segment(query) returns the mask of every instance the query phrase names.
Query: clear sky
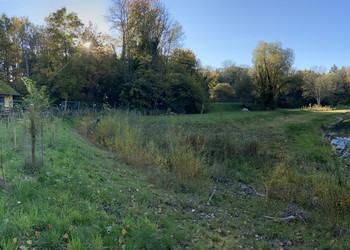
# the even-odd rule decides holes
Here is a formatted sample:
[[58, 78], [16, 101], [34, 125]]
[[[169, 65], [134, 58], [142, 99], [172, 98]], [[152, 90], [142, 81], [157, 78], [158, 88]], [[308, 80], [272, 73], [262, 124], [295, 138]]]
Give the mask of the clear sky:
[[[298, 69], [308, 69], [314, 66], [324, 66], [329, 69], [333, 64], [339, 66], [350, 66], [350, 20], [349, 16], [350, 0], [162, 0], [168, 9], [172, 17], [182, 25], [186, 36], [183, 47], [193, 50], [204, 66], [221, 67], [224, 60], [230, 60], [238, 65], [252, 65], [252, 53], [259, 41], [273, 42], [278, 41], [285, 47], [293, 49], [295, 56], [294, 66]], [[0, 0], [0, 13], [5, 13], [10, 16], [27, 16], [33, 22], [37, 24], [43, 23], [44, 17], [61, 7], [66, 6], [69, 11], [76, 12], [81, 20], [86, 23], [90, 20], [98, 26], [99, 31], [110, 32], [109, 25], [104, 18], [111, 0]]]

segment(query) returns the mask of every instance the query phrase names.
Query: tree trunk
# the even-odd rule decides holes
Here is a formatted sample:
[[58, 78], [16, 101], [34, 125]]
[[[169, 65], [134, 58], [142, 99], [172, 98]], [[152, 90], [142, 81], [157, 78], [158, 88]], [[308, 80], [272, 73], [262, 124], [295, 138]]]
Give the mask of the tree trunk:
[[68, 95], [68, 93], [65, 98], [64, 105], [64, 114], [66, 114], [67, 109]]
[[321, 106], [321, 99], [322, 98], [318, 97], [316, 99], [317, 103], [317, 106]]

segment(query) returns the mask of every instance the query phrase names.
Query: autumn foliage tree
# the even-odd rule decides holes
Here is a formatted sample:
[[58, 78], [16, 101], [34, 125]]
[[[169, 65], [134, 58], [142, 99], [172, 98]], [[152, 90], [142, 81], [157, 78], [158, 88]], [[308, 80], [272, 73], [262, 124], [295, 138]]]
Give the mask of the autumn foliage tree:
[[54, 94], [53, 98], [61, 98], [67, 101], [69, 97], [71, 97], [72, 93], [79, 91], [79, 89], [77, 85], [76, 76], [70, 72], [71, 66], [70, 64], [77, 51], [77, 42], [83, 28], [83, 24], [78, 17], [76, 13], [69, 13], [65, 7], [49, 14], [46, 18], [46, 28], [42, 35], [42, 39], [46, 42], [46, 45], [39, 57], [36, 69], [37, 75], [37, 80], [48, 87], [49, 91]]

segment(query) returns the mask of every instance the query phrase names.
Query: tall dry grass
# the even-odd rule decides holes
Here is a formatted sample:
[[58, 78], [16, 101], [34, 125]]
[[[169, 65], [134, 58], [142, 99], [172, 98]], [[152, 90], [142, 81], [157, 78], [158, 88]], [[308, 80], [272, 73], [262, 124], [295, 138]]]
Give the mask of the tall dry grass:
[[336, 223], [340, 222], [344, 216], [348, 214], [350, 210], [350, 188], [348, 183], [340, 183], [332, 176], [326, 173], [319, 172], [315, 172], [311, 174], [300, 173], [295, 170], [295, 168], [282, 165], [278, 165], [275, 169], [270, 179], [267, 184], [268, 192], [268, 196], [271, 198], [276, 198], [287, 202], [291, 202], [311, 207], [322, 210], [326, 214]]
[[202, 146], [193, 142], [188, 133], [180, 127], [173, 124], [164, 126], [159, 130], [155, 129], [152, 131], [144, 129], [148, 126], [143, 120], [141, 115], [131, 112], [123, 112], [119, 111], [96, 120], [91, 117], [87, 117], [82, 120], [79, 126], [81, 131], [86, 134], [95, 142], [102, 146], [106, 147], [110, 150], [114, 151], [122, 162], [138, 167], [155, 169], [166, 175], [174, 175], [179, 178], [186, 179], [196, 177], [201, 171], [205, 163], [204, 158], [199, 150]]

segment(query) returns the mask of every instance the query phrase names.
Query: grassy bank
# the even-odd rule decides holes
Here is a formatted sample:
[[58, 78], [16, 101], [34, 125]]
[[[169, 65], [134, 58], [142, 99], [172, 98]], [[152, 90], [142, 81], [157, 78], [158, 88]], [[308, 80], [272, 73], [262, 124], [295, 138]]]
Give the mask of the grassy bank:
[[[216, 104], [210, 113], [202, 115], [144, 116], [120, 113], [78, 120], [76, 124], [80, 124], [80, 136], [74, 129], [73, 124], [58, 120], [55, 126], [55, 138], [52, 143], [46, 137], [44, 165], [35, 175], [24, 171], [22, 153], [9, 147], [4, 151], [4, 167], [7, 182], [1, 186], [0, 207], [0, 246], [4, 249], [91, 249], [274, 249], [346, 248], [349, 243], [348, 190], [346, 164], [334, 156], [333, 148], [322, 139], [321, 126], [336, 121], [335, 117], [343, 114], [335, 112], [314, 112], [299, 110], [282, 110], [263, 112], [239, 112], [236, 104]], [[294, 216], [290, 221], [279, 219]], [[93, 139], [93, 144], [86, 138]]]

